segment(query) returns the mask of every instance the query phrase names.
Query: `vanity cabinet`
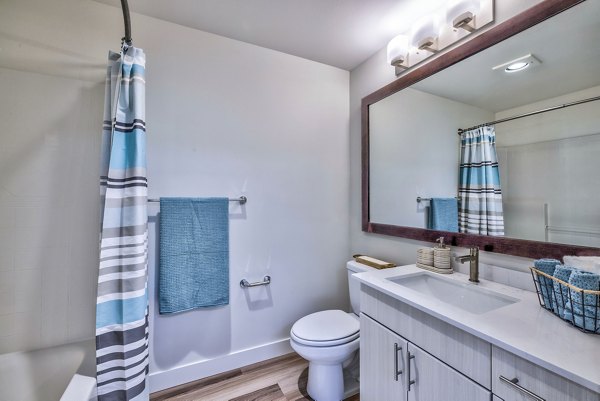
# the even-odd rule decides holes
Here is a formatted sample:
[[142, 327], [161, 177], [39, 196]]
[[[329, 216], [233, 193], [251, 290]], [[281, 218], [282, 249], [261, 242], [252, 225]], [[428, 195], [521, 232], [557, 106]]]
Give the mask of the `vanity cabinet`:
[[413, 307], [371, 287], [361, 285], [361, 342], [360, 347], [361, 369], [361, 401], [575, 401], [600, 401], [600, 394], [526, 360]]
[[539, 401], [543, 400], [550, 401], [600, 401], [600, 395], [574, 383], [560, 376], [521, 358], [500, 348], [492, 346], [492, 391], [505, 401]]
[[451, 400], [474, 401], [489, 401], [492, 393], [485, 389], [421, 349], [364, 314], [361, 314], [361, 400], [368, 401], [428, 401]]
[[427, 352], [485, 388], [491, 389], [491, 344], [485, 341], [391, 297], [372, 288], [362, 285], [361, 290], [361, 311], [370, 317]]

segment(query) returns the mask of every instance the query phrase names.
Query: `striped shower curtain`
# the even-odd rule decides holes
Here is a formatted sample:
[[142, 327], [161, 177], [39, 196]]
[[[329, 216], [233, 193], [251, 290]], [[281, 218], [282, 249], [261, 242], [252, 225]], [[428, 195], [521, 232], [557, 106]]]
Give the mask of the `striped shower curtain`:
[[101, 220], [100, 253], [96, 318], [96, 353], [98, 401], [148, 400], [148, 387], [146, 381], [148, 370], [148, 304], [147, 281], [147, 198], [145, 112], [145, 55], [141, 49], [127, 47], [119, 54], [110, 52], [105, 95], [105, 105], [102, 144], [100, 188], [101, 196]]
[[495, 140], [495, 128], [491, 126], [485, 126], [462, 132], [461, 137], [461, 153], [459, 187], [460, 206], [459, 211], [459, 232], [493, 236], [504, 236], [504, 223], [499, 171]]

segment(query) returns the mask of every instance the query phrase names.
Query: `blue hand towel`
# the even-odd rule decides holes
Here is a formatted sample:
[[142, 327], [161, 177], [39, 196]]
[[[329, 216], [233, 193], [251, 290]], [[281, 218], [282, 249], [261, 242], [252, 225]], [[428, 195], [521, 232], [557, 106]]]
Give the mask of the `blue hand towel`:
[[159, 312], [163, 314], [179, 312], [202, 307], [225, 305], [229, 303], [229, 228], [228, 207], [229, 203], [227, 198], [206, 198], [202, 199], [180, 198], [160, 198], [160, 255], [159, 278]]
[[[564, 313], [564, 307], [567, 301], [569, 296], [568, 287], [564, 286], [557, 282], [553, 282], [553, 308], [555, 313], [562, 318], [565, 318]], [[562, 281], [567, 283], [569, 282], [569, 278], [575, 268], [568, 266], [558, 265], [555, 269], [553, 276], [558, 279]]]
[[[547, 278], [542, 276], [538, 276], [542, 298], [546, 307], [553, 309], [552, 298], [553, 284], [553, 280]], [[559, 260], [553, 259], [539, 259], [534, 261], [534, 267], [539, 270], [551, 276], [553, 275], [557, 265], [561, 264]]]
[[458, 202], [456, 198], [432, 198], [430, 202], [429, 213], [429, 229], [454, 232], [458, 232]]
[[[598, 296], [590, 294], [583, 295], [582, 293], [574, 289], [570, 289], [570, 298], [565, 307], [565, 318], [572, 321], [577, 326], [588, 330], [600, 332], [600, 312], [598, 309]], [[575, 270], [571, 275], [569, 279], [569, 284], [585, 290], [600, 290], [600, 275], [585, 271]]]

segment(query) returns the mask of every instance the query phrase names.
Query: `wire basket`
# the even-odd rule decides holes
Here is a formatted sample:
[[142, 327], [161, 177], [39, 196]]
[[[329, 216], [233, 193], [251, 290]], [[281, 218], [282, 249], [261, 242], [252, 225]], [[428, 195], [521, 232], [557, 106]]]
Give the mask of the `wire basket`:
[[541, 306], [582, 331], [588, 333], [600, 334], [600, 290], [590, 290], [582, 289], [543, 272], [533, 267], [530, 267], [531, 272], [539, 302]]

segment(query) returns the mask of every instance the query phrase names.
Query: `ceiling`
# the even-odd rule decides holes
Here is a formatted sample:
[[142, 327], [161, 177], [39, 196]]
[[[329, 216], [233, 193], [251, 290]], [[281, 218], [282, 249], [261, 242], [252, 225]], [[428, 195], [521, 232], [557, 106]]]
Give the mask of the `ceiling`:
[[[405, 31], [415, 19], [427, 14], [445, 4], [444, 0], [220, 0], [129, 0], [131, 11], [208, 32], [320, 62], [350, 71], [385, 46], [394, 36]], [[96, 0], [102, 3], [119, 6], [118, 0]]]
[[[562, 13], [449, 68], [414, 85], [416, 89], [495, 112], [501, 111], [570, 93], [595, 86], [600, 85], [600, 24], [597, 19], [600, 14], [600, 1], [587, 1]], [[492, 71], [493, 67], [526, 55], [530, 53], [540, 60], [541, 64], [521, 72], [507, 73], [503, 71]]]

